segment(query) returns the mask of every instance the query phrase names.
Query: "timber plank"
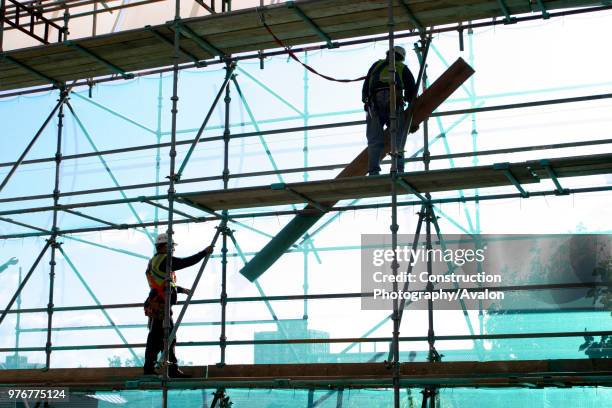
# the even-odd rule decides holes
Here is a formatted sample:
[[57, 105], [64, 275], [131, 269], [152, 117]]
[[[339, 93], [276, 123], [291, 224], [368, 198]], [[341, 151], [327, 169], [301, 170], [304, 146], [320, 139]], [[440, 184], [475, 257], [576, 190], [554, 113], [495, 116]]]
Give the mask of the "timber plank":
[[[512, 185], [504, 173], [493, 166], [483, 166], [423, 171], [404, 174], [400, 177], [422, 193], [505, 186]], [[390, 191], [390, 180], [388, 176], [376, 177], [351, 177], [326, 180], [286, 184], [293, 190], [317, 202], [327, 205], [346, 199], [365, 198], [387, 196]], [[273, 189], [268, 185], [228, 190], [219, 190], [186, 195], [184, 197], [196, 203], [215, 210], [246, 208], [305, 203], [305, 200], [284, 189]], [[602, 174], [612, 174], [612, 153], [590, 156], [549, 159], [550, 164], [560, 178]], [[549, 178], [548, 174], [537, 160], [519, 163], [511, 163], [508, 168], [521, 184], [539, 183], [541, 179]], [[408, 192], [400, 190], [400, 194], [408, 194]]]
[[[609, 385], [611, 381], [612, 363], [609, 359], [576, 359], [572, 360], [519, 360], [476, 362], [423, 362], [401, 363], [400, 368], [402, 380], [406, 384], [437, 384], [443, 387], [468, 386], [475, 387], [485, 385], [512, 387], [524, 386], [522, 381], [543, 386], [559, 386], [560, 382], [569, 385]], [[205, 388], [215, 384], [225, 383], [228, 388], [270, 387], [275, 388], [303, 388], [310, 384], [321, 386], [330, 385], [341, 385], [387, 387], [392, 377], [385, 363], [335, 363], [331, 364], [277, 364], [209, 366], [184, 367], [184, 371], [192, 375], [195, 379], [170, 382], [172, 388]], [[76, 390], [117, 389], [126, 389], [129, 381], [135, 382], [136, 388], [158, 388], [160, 384], [157, 377], [141, 377], [142, 369], [125, 367], [119, 368], [76, 368], [41, 370], [30, 369], [14, 370], [0, 370], [0, 385], [63, 386]]]
[[[311, 0], [297, 2], [298, 6], [334, 40], [386, 32], [386, 0]], [[215, 46], [229, 53], [252, 51], [277, 47], [262, 27], [256, 9], [246, 9], [228, 13], [186, 19], [182, 22], [203, 35]], [[79, 44], [120, 66], [130, 70], [143, 70], [169, 65], [163, 48], [168, 46], [162, 43], [159, 48], [154, 46], [154, 41], [160, 41], [144, 28], [77, 40]], [[64, 80], [71, 80], [111, 74], [108, 69], [98, 69], [85, 58], [76, 57], [73, 51], [61, 43], [7, 52], [13, 57], [34, 68]], [[502, 14], [498, 2], [491, 0], [439, 0], [429, 1], [410, 1], [411, 10], [424, 25], [429, 26], [483, 18], [498, 17]], [[291, 10], [284, 5], [274, 5], [263, 9], [266, 20], [277, 34], [289, 45], [300, 45], [322, 40]], [[45, 84], [43, 80], [32, 78], [31, 74], [5, 63], [0, 65], [0, 90]], [[544, 0], [547, 10], [559, 8], [593, 5], [598, 2], [586, 0]], [[396, 0], [395, 11], [399, 30], [413, 28], [402, 6]], [[512, 13], [530, 12], [535, 6], [522, 0], [505, 0]], [[186, 50], [200, 58], [210, 57], [190, 40], [183, 39], [182, 43]], [[154, 27], [169, 35], [169, 23]], [[56, 68], [65, 70], [66, 76], [57, 74]], [[140, 63], [131, 65], [132, 58], [137, 58]], [[180, 57], [183, 63], [190, 59]]]

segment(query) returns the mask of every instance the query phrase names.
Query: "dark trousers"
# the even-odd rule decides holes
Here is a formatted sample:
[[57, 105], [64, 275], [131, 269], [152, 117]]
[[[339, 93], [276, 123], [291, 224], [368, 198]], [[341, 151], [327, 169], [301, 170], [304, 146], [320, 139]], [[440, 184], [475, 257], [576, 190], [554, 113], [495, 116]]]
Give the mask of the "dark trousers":
[[[159, 319], [149, 318], [149, 331], [147, 339], [145, 354], [145, 370], [153, 370], [158, 354], [163, 351], [164, 341], [164, 336], [163, 319]], [[177, 361], [175, 353], [175, 348], [176, 340], [174, 340], [169, 348], [169, 362], [175, 365]], [[173, 327], [173, 322], [171, 317], [170, 322], [170, 332]]]
[[[370, 102], [366, 122], [366, 133], [368, 144], [368, 173], [377, 173], [381, 171], [380, 164], [381, 158], [384, 148], [384, 127], [390, 128], [390, 106], [389, 108], [390, 92], [387, 88], [376, 92], [373, 96]], [[398, 172], [404, 172], [404, 156], [403, 151], [407, 136], [404, 131], [403, 108], [403, 101], [398, 96], [397, 107], [397, 122], [396, 145], [400, 154], [398, 158]]]

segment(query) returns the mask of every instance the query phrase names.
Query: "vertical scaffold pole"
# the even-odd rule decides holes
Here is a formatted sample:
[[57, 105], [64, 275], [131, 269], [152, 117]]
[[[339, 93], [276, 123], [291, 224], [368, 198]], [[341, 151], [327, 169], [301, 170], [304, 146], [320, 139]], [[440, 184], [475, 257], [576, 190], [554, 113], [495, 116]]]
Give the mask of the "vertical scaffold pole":
[[[434, 314], [433, 313], [433, 302], [430, 297], [428, 300], [428, 347], [429, 345], [428, 360], [432, 362], [440, 361], [440, 356], [435, 348]], [[426, 238], [426, 250], [429, 254], [432, 249], [431, 224], [435, 216], [430, 193], [425, 193], [426, 202], [425, 206]], [[423, 121], [424, 148], [423, 146], [423, 159], [425, 171], [429, 171], [430, 167], [429, 132], [428, 131], [428, 118]], [[422, 37], [422, 44], [421, 55], [423, 55], [423, 68], [422, 89], [425, 90], [427, 85], [426, 48], [430, 45], [425, 41], [425, 37]], [[435, 388], [426, 388], [424, 391], [424, 401], [428, 398], [430, 408], [435, 408], [436, 398], [436, 392]], [[428, 255], [427, 260], [427, 272], [428, 278], [432, 273], [432, 259]], [[432, 282], [428, 280], [426, 291], [432, 292], [434, 288]]]
[[[160, 180], [161, 160], [161, 149], [159, 146], [161, 142], [162, 126], [163, 93], [163, 74], [159, 73], [158, 92], [157, 117], [156, 138], [158, 147], [156, 149], [156, 166], [155, 170], [156, 180], [155, 195], [159, 196], [160, 187], [159, 184]], [[154, 235], [157, 236], [158, 232], [159, 211], [159, 207], [154, 207], [154, 218], [155, 224]]]
[[[471, 121], [472, 131], [471, 129], [472, 143], [472, 148], [475, 153], [478, 149], [478, 134], [476, 118], [476, 113], [472, 113]], [[475, 210], [475, 217], [476, 223], [474, 232], [480, 235], [480, 218], [479, 189], [475, 189], [474, 194], [476, 197], [474, 204]], [[474, 47], [473, 40], [474, 32], [472, 28], [468, 29], [469, 51], [469, 58], [468, 56], [469, 65], [473, 67], [475, 66], [474, 59]], [[469, 83], [470, 97], [470, 104], [471, 108], [475, 108], [477, 99], [475, 88], [475, 80], [472, 76]], [[479, 319], [479, 333], [484, 334], [484, 321], [483, 304], [482, 300], [479, 300], [478, 321]], [[479, 162], [478, 155], [474, 155], [472, 162], [473, 166], [478, 166]], [[483, 272], [481, 263], [477, 263], [477, 273]], [[480, 239], [478, 242], [480, 246]], [[482, 341], [480, 341], [482, 348]]]
[[[229, 229], [227, 226], [228, 214], [228, 210], [223, 210], [222, 215], [223, 222], [221, 227], [222, 229], [222, 247], [221, 251], [222, 255], [221, 263], [222, 267], [222, 275], [220, 301], [221, 307], [221, 322], [220, 345], [220, 359], [219, 366], [225, 365], [226, 349], [226, 320], [227, 298], [227, 253], [228, 251], [227, 246]], [[224, 189], [228, 189], [229, 183], [229, 145], [231, 133], [230, 130], [230, 119], [231, 97], [230, 84], [227, 80], [233, 76], [233, 67], [229, 59], [226, 63], [226, 80], [225, 96], [224, 100], [225, 106], [225, 118], [223, 138], [224, 142], [224, 167], [222, 176]]]
[[[16, 308], [17, 312], [16, 316], [15, 337], [15, 360], [16, 366], [13, 368], [20, 368], [19, 359], [19, 351], [21, 328], [20, 322], [21, 312], [20, 314], [21, 306], [21, 294], [17, 297]], [[19, 273], [18, 280], [20, 286], [22, 283], [22, 268], [20, 265], [19, 269]]]
[[[303, 84], [304, 82], [303, 101], [303, 125], [305, 129], [308, 126], [309, 118], [309, 79], [308, 70], [304, 67]], [[308, 296], [309, 284], [309, 246], [304, 244], [303, 249], [304, 253], [303, 254], [303, 290], [304, 296]], [[308, 144], [308, 130], [304, 130], [303, 135], [303, 167], [306, 169], [308, 168], [309, 159], [308, 155], [309, 151]], [[305, 297], [303, 301], [303, 319], [308, 320], [308, 299]], [[308, 171], [305, 170], [303, 174], [303, 181], [307, 182], [309, 178]], [[308, 52], [305, 50], [304, 57], [304, 61], [307, 66], [308, 63]]]
[[[388, 0], [388, 21], [389, 37], [388, 68], [390, 80], [389, 119], [389, 130], [392, 162], [391, 169], [391, 192], [392, 204], [391, 209], [392, 213], [391, 218], [391, 242], [394, 253], [392, 265], [392, 272], [395, 277], [398, 273], [397, 249], [397, 233], [399, 228], [397, 220], [397, 179], [398, 159], [399, 153], [397, 143], [398, 128], [396, 74], [394, 45], [394, 28], [395, 24], [394, 20], [393, 1]], [[399, 302], [396, 296], [393, 301], [393, 314], [392, 312], [393, 330], [392, 346], [393, 354], [392, 364], [393, 378], [394, 402], [394, 408], [400, 408], [400, 374], [399, 351], [399, 332], [400, 328], [399, 309]], [[398, 293], [398, 284], [396, 279], [394, 279], [393, 288], [394, 292]]]
[[171, 291], [170, 284], [172, 268], [173, 242], [173, 221], [175, 194], [175, 185], [177, 178], [175, 173], [176, 161], [176, 145], [177, 125], [178, 103], [178, 69], [180, 50], [180, 0], [175, 0], [174, 36], [173, 71], [173, 83], [171, 117], [171, 143], [169, 156], [170, 160], [169, 182], [168, 195], [168, 226], [167, 231], [168, 241], [167, 246], [168, 250], [166, 262], [164, 317], [163, 327], [164, 329], [164, 359], [162, 366], [162, 408], [168, 408], [168, 394], [169, 366], [168, 362], [170, 345], [169, 338], [171, 330]]
[[61, 243], [58, 242], [58, 209], [60, 194], [60, 175], [62, 155], [62, 138], [64, 111], [64, 104], [67, 99], [67, 90], [65, 86], [60, 89], [59, 102], [57, 136], [57, 147], [55, 157], [55, 175], [53, 195], [54, 208], [52, 221], [51, 236], [49, 240], [51, 248], [49, 279], [49, 293], [47, 309], [47, 336], [45, 348], [46, 356], [45, 369], [50, 368], [52, 338], [52, 324], [55, 275], [56, 269], [56, 254]]

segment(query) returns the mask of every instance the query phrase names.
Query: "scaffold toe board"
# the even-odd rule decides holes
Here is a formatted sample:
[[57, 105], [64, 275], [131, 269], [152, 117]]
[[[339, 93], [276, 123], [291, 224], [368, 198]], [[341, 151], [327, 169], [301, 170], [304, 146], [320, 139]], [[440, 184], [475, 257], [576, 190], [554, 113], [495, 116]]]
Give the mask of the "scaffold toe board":
[[[516, 163], [506, 163], [493, 165], [412, 172], [401, 174], [399, 178], [418, 192], [437, 192], [454, 190], [506, 186], [513, 184], [508, 174], [512, 175], [520, 184], [531, 184], [550, 177], [546, 167], [552, 168], [558, 178], [606, 174], [612, 173], [612, 154], [549, 159], [545, 161], [531, 161]], [[380, 197], [390, 194], [391, 178], [387, 175], [369, 177], [355, 177], [295, 183], [239, 188], [226, 191], [218, 190], [183, 195], [182, 197], [209, 209], [218, 210], [306, 203], [304, 204], [335, 202], [340, 200], [361, 198]], [[409, 189], [403, 192], [409, 194]]]
[[[128, 73], [173, 65], [175, 61], [173, 46], [167, 42], [174, 38], [174, 30], [179, 30], [181, 48], [178, 63], [191, 63], [196, 59], [201, 61], [238, 53], [279, 48], [277, 44], [263, 26], [262, 19], [287, 46], [300, 45], [387, 33], [388, 29], [387, 0], [304, 0], [180, 20], [167, 22], [166, 24], [17, 50], [12, 50], [0, 55], [0, 90], [11, 90], [42, 85], [58, 85], [75, 80], [113, 75], [129, 78]], [[404, 30], [498, 17], [509, 19], [510, 15], [533, 12], [542, 13], [542, 6], [546, 10], [597, 5], [602, 3], [590, 0], [543, 0], [536, 3], [523, 0], [451, 0], [413, 1], [395, 0], [394, 5], [396, 30]]]
[[[608, 385], [612, 384], [612, 361], [608, 359], [570, 359], [564, 360], [530, 360], [471, 362], [423, 362], [401, 363], [401, 384], [408, 386], [435, 385], [441, 387], [540, 387], [547, 386], [558, 387]], [[335, 363], [331, 364], [278, 364], [207, 366], [184, 367], [184, 371], [191, 375], [191, 379], [170, 381], [169, 388], [318, 388], [343, 387], [358, 388], [363, 387], [386, 388], [391, 386], [391, 371], [385, 363]], [[72, 390], [91, 390], [155, 389], [161, 386], [158, 376], [142, 376], [142, 368], [126, 368], [76, 368], [41, 370], [0, 370], [0, 385], [43, 386], [68, 387]]]

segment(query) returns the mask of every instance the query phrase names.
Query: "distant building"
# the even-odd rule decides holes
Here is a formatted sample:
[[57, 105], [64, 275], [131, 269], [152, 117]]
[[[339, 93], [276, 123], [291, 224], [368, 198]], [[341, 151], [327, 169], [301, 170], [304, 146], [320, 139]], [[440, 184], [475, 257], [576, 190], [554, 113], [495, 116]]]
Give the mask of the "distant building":
[[[298, 362], [305, 363], [318, 363], [329, 362], [330, 347], [329, 343], [308, 343], [304, 344], [254, 344], [254, 364], [275, 364], [294, 363]], [[275, 331], [256, 332], [254, 336], [255, 341], [283, 340], [288, 339], [329, 339], [329, 332], [308, 329], [308, 320], [299, 320], [297, 321], [291, 321], [279, 322], [279, 330]]]
[[29, 363], [27, 357], [28, 356], [24, 356], [15, 354], [6, 356], [5, 363], [2, 365], [4, 369], [30, 369], [43, 368], [45, 364], [35, 363]]

